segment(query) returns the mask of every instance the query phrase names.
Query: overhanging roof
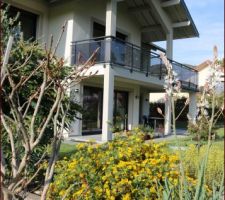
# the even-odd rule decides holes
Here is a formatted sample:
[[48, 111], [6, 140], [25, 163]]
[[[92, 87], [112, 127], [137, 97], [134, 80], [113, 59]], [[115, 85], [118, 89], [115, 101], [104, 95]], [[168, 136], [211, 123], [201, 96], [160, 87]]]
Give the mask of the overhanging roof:
[[[166, 40], [166, 35], [159, 18], [158, 14], [152, 5], [152, 0], [125, 0], [128, 6], [128, 10], [133, 14], [140, 24], [142, 28], [142, 37], [144, 42], [161, 41]], [[173, 25], [174, 35], [174, 39], [181, 39], [185, 38], [198, 37], [199, 35], [198, 31], [190, 14], [184, 0], [157, 0], [161, 2], [160, 3], [162, 9], [170, 20]]]
[[[155, 0], [117, 0], [119, 4], [125, 2], [128, 8], [128, 12], [132, 14], [137, 20], [140, 25], [142, 32], [142, 41], [148, 43], [158, 41], [166, 41], [166, 33], [163, 27], [162, 22], [160, 19], [159, 14], [154, 7], [152, 2]], [[184, 0], [156, 0], [167, 17], [171, 22], [173, 26], [173, 33], [174, 31], [173, 39], [181, 39], [194, 37], [198, 37], [199, 35], [198, 31], [193, 20], [191, 16]], [[46, 0], [47, 2], [52, 3], [70, 1], [72, 0]]]

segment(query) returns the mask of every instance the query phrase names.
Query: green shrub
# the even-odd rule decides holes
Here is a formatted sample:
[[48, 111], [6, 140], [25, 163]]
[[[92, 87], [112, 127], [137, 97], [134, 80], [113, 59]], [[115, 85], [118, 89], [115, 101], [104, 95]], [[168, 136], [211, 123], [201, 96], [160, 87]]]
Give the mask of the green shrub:
[[178, 184], [179, 169], [178, 164], [178, 159], [177, 155], [171, 155], [164, 151], [163, 144], [145, 143], [143, 140], [143, 135], [138, 134], [127, 137], [117, 137], [111, 142], [102, 145], [84, 144], [80, 144], [76, 145], [76, 152], [69, 159], [67, 158], [57, 163], [56, 174], [49, 190], [48, 199], [63, 199], [66, 195], [66, 199], [149, 199], [161, 199], [162, 190], [166, 178], [174, 185]]
[[[101, 145], [97, 144], [86, 143], [75, 145], [75, 150], [73, 155], [69, 157], [57, 162], [56, 171], [53, 183], [51, 184], [48, 195], [48, 200], [67, 199], [65, 200], [80, 199], [89, 199], [93, 200], [114, 199], [123, 200], [140, 199], [164, 199], [165, 188], [166, 188], [168, 184], [171, 190], [170, 197], [173, 199], [177, 199], [179, 195], [177, 188], [179, 188], [180, 182], [179, 161], [176, 153], [171, 154], [164, 148], [165, 144], [153, 143], [154, 142], [145, 143], [143, 139], [144, 138], [144, 134], [140, 132], [126, 136], [118, 136], [112, 141]], [[187, 177], [188, 193], [194, 195], [195, 188], [197, 184], [197, 180], [193, 177]], [[211, 193], [205, 185], [207, 195]]]

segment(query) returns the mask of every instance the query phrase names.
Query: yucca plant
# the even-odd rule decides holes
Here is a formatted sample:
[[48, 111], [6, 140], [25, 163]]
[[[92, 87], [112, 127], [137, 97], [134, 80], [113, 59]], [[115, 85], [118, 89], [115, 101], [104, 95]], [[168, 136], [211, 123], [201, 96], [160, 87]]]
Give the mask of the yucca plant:
[[[198, 119], [203, 117], [207, 119], [209, 124], [208, 129], [208, 143], [207, 147], [206, 152], [199, 167], [198, 175], [197, 180], [197, 185], [193, 189], [189, 189], [190, 185], [187, 180], [185, 174], [186, 174], [183, 167], [182, 156], [179, 141], [176, 136], [177, 145], [179, 149], [180, 161], [180, 183], [176, 186], [171, 185], [167, 179], [165, 185], [163, 194], [161, 198], [165, 200], [171, 199], [198, 200], [208, 199], [217, 200], [221, 199], [224, 192], [224, 180], [223, 175], [219, 187], [213, 184], [211, 193], [206, 189], [205, 178], [206, 169], [209, 155], [212, 143], [211, 139], [213, 126], [215, 125], [215, 91], [216, 87], [220, 81], [221, 71], [221, 67], [218, 63], [218, 54], [217, 47], [214, 47], [214, 57], [211, 66], [211, 73], [206, 83], [201, 96], [195, 123], [200, 123], [196, 125], [201, 127], [203, 127], [202, 121]], [[166, 85], [165, 89], [168, 96], [171, 100], [173, 122], [172, 124], [175, 137], [176, 135], [176, 124], [174, 100], [174, 93], [180, 92], [180, 86], [176, 78], [176, 73], [173, 72], [173, 69], [171, 64], [165, 55], [161, 54], [161, 58], [165, 65], [167, 69], [167, 76], [165, 77], [165, 81]], [[211, 116], [208, 116], [208, 112], [206, 112], [206, 105], [200, 102], [205, 102], [208, 104], [206, 96], [212, 95], [211, 109], [212, 108]]]

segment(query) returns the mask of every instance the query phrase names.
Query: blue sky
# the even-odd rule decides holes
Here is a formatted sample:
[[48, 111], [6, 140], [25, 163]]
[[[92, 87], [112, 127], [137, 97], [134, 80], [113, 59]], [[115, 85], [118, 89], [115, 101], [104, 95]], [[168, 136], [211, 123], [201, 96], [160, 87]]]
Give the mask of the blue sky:
[[[212, 50], [214, 45], [217, 45], [219, 52], [219, 57], [222, 58], [224, 54], [224, 0], [185, 0], [187, 6], [192, 17], [199, 32], [200, 36], [199, 38], [193, 38], [177, 40], [174, 40], [174, 46], [173, 59], [179, 62], [184, 63], [195, 65], [199, 64], [207, 59], [212, 59]], [[165, 47], [165, 43], [158, 43], [159, 46]]]

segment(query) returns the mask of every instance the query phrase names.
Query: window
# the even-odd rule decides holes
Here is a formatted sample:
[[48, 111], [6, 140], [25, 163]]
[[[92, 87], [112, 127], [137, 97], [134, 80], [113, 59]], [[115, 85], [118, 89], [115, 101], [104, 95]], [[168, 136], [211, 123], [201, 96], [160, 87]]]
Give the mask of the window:
[[20, 14], [18, 20], [21, 24], [21, 31], [23, 32], [23, 36], [24, 40], [29, 40], [27, 39], [35, 40], [36, 38], [36, 34], [37, 20], [38, 16], [37, 15], [27, 11], [14, 7], [10, 6], [8, 13], [9, 17], [15, 17], [19, 11]]
[[[93, 37], [100, 37], [105, 36], [105, 26], [96, 22], [94, 22], [93, 25]], [[116, 37], [124, 41], [128, 40], [127, 39], [127, 35], [126, 35], [122, 33], [117, 31], [116, 33]]]
[[[101, 88], [86, 86], [84, 86], [83, 107], [84, 113], [83, 111], [82, 129], [83, 133], [94, 132], [101, 132], [102, 127], [103, 101], [103, 89]], [[128, 92], [122, 91], [114, 91], [113, 114], [113, 119], [114, 125], [120, 128], [121, 129], [127, 129], [128, 104]]]

